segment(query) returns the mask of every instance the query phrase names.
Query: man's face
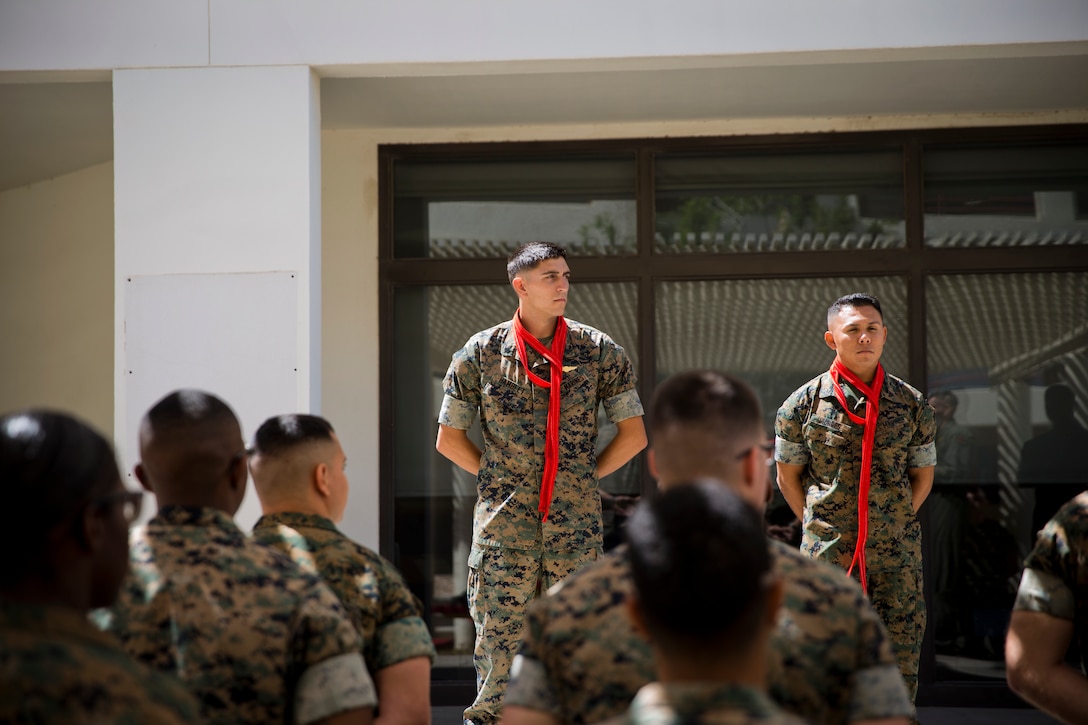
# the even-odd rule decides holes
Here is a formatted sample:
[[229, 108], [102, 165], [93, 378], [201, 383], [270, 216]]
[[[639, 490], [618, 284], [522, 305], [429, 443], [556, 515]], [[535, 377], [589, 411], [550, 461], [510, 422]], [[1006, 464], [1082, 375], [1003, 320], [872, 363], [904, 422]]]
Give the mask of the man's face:
[[848, 307], [841, 308], [837, 314], [829, 319], [829, 328], [825, 335], [825, 341], [831, 349], [835, 350], [837, 357], [847, 369], [864, 378], [875, 370], [879, 362], [887, 336], [887, 329], [883, 324], [881, 314], [872, 306]]
[[522, 271], [515, 280], [520, 279], [522, 284], [521, 289], [517, 288], [521, 307], [526, 312], [539, 316], [558, 317], [564, 315], [570, 284], [570, 271], [566, 260], [562, 257], [545, 260], [534, 268]]

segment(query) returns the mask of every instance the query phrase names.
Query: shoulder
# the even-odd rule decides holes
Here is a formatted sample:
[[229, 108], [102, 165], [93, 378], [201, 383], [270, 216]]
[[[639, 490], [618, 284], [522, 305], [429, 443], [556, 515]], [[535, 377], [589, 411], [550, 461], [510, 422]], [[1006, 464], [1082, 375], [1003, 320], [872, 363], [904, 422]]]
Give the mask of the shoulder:
[[601, 558], [552, 587], [540, 602], [541, 606], [554, 615], [566, 614], [573, 615], [583, 614], [610, 608], [615, 602], [618, 594], [625, 596], [630, 587], [630, 575], [624, 548], [604, 554]]
[[567, 319], [568, 333], [568, 344], [580, 345], [599, 348], [615, 348], [622, 349], [608, 334], [596, 328], [574, 320]]
[[916, 388], [897, 376], [890, 374], [886, 374], [884, 384], [883, 396], [901, 403], [913, 406], [919, 406], [928, 405], [925, 396]]
[[776, 569], [786, 583], [787, 598], [799, 597], [805, 600], [821, 599], [829, 606], [834, 602], [846, 602], [853, 606], [863, 598], [861, 590], [843, 571], [824, 562], [807, 557], [798, 550], [778, 541], [771, 541], [770, 546]]

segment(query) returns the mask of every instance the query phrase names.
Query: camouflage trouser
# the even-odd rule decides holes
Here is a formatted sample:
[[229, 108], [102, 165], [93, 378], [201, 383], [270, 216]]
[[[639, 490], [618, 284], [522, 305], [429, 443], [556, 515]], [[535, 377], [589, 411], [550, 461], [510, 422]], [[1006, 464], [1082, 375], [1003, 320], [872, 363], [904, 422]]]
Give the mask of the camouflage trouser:
[[469, 608], [476, 630], [474, 661], [477, 678], [478, 695], [472, 705], [464, 711], [464, 720], [480, 725], [498, 722], [511, 663], [519, 648], [526, 605], [537, 595], [598, 557], [598, 551], [594, 549], [582, 552], [565, 552], [561, 554], [473, 545], [469, 558], [468, 593]]
[[922, 569], [910, 566], [868, 573], [868, 593], [874, 609], [887, 628], [893, 649], [913, 703], [917, 696], [919, 662], [923, 636], [925, 631], [927, 616], [923, 594]]

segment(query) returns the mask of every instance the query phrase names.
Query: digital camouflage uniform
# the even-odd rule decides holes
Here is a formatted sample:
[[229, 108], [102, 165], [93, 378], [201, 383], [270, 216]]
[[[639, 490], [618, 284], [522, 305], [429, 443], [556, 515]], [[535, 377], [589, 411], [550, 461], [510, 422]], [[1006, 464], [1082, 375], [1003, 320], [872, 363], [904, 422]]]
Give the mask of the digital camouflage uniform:
[[1064, 505], [1039, 534], [1033, 551], [1028, 555], [1013, 609], [1038, 612], [1058, 618], [1072, 621], [1074, 625], [1074, 637], [1080, 651], [1082, 672], [1088, 677], [1088, 492], [1083, 492]]
[[626, 715], [609, 721], [609, 725], [746, 725], [752, 724], [775, 725], [805, 725], [805, 721], [780, 709], [765, 693], [752, 687], [733, 684], [705, 683], [664, 684], [655, 682], [642, 687], [636, 695]]
[[89, 725], [103, 723], [122, 725], [140, 725], [147, 723], [182, 725], [199, 721], [198, 704], [178, 680], [139, 665], [123, 651], [114, 637], [95, 628], [82, 613], [73, 610], [0, 602], [0, 723], [36, 723], [42, 725]]
[[[869, 598], [887, 628], [913, 702], [916, 693], [919, 656], [927, 617], [922, 587], [921, 528], [912, 506], [912, 491], [907, 469], [934, 466], [936, 425], [933, 410], [919, 391], [892, 375], [886, 374], [881, 392], [872, 463], [868, 513], [869, 525], [866, 551]], [[810, 557], [822, 559], [845, 570], [849, 568], [857, 542], [858, 518], [857, 504], [861, 469], [863, 426], [853, 424], [836, 399], [830, 374], [825, 372], [796, 391], [781, 405], [776, 418], [776, 461], [805, 467], [802, 485], [806, 495], [801, 551]], [[866, 402], [845, 380], [842, 384], [845, 399], [863, 416]]]
[[130, 571], [114, 607], [98, 612], [100, 625], [117, 636], [128, 653], [154, 669], [178, 676], [197, 697], [207, 723], [309, 723], [346, 710], [375, 706], [374, 688], [363, 664], [360, 638], [334, 594], [318, 577], [306, 573], [281, 553], [247, 539], [225, 512], [216, 509], [169, 506], [130, 536]]
[[412, 658], [425, 657], [434, 662], [435, 654], [432, 638], [422, 617], [421, 606], [393, 565], [378, 554], [346, 537], [331, 520], [318, 515], [298, 513], [276, 513], [260, 517], [253, 529], [253, 539], [288, 554], [303, 570], [320, 575], [338, 597], [363, 640], [363, 652], [368, 670], [372, 673]]
[[[479, 413], [484, 440], [473, 525], [473, 542], [469, 557], [468, 599], [476, 631], [475, 663], [478, 688], [477, 700], [465, 712], [465, 719], [485, 723], [497, 720], [512, 658], [517, 650], [527, 601], [598, 556], [602, 546], [601, 509], [596, 472], [597, 412], [601, 403], [612, 422], [643, 415], [632, 364], [623, 349], [602, 332], [569, 319], [561, 389], [558, 471], [547, 521], [542, 521], [538, 510], [544, 457], [549, 390], [533, 385], [517, 357], [515, 335], [510, 321], [476, 334], [454, 355], [444, 382], [445, 394], [438, 423], [458, 429], [468, 429]], [[538, 376], [549, 378], [548, 363], [528, 346], [529, 365]]]
[[[770, 645], [768, 672], [769, 695], [782, 708], [812, 722], [833, 725], [869, 719], [910, 716], [912, 708], [885, 630], [860, 588], [831, 567], [810, 559], [774, 540], [769, 543], [776, 571], [784, 581], [785, 595]], [[625, 601], [631, 589], [630, 570], [624, 546], [573, 576], [529, 608], [521, 650], [515, 661], [505, 703], [547, 712], [567, 724], [586, 725], [622, 715], [637, 692], [655, 678], [653, 655], [648, 643], [635, 629], [627, 615]]]

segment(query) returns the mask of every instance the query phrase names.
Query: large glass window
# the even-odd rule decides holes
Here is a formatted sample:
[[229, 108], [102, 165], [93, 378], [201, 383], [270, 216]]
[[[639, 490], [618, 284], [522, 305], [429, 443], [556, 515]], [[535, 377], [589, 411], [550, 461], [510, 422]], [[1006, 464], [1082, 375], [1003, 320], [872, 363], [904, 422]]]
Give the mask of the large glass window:
[[539, 240], [563, 244], [571, 255], [614, 255], [635, 253], [635, 165], [633, 156], [608, 157], [437, 161], [433, 160], [407, 160], [397, 163], [394, 202], [394, 254], [398, 257], [464, 258], [506, 256], [522, 243]]
[[938, 458], [933, 493], [927, 503], [932, 543], [930, 558], [934, 604], [930, 613], [937, 648], [937, 679], [1004, 678], [1004, 639], [1024, 557], [1034, 543], [1035, 534], [1065, 501], [1086, 487], [1081, 448], [1071, 445], [1088, 435], [1088, 276], [1083, 272], [930, 276], [927, 281], [928, 390], [938, 418]]
[[[464, 598], [475, 481], [433, 450], [443, 379], [450, 357], [473, 333], [510, 318], [518, 302], [505, 279], [505, 258], [521, 241], [550, 240], [567, 246], [574, 280], [567, 314], [611, 334], [635, 363], [645, 404], [658, 381], [683, 370], [710, 366], [738, 374], [757, 388], [771, 432], [774, 412], [789, 393], [829, 366], [833, 355], [822, 340], [827, 305], [842, 293], [867, 290], [882, 299], [889, 336], [883, 360], [886, 369], [924, 391], [940, 417], [936, 485], [923, 510], [927, 612], [919, 704], [1015, 704], [1004, 680], [1002, 649], [1013, 594], [1035, 531], [1078, 486], [1062, 477], [1062, 453], [1047, 453], [1046, 444], [1066, 422], [1088, 423], [1088, 132], [1085, 128], [976, 129], [747, 139], [677, 139], [549, 144], [479, 144], [382, 148], [382, 393], [383, 547], [423, 600], [440, 656], [434, 681], [456, 680], [465, 686], [454, 705], [472, 695], [472, 629]], [[612, 493], [645, 493], [653, 484], [640, 457], [601, 484]], [[793, 523], [780, 495], [770, 509], [771, 523]], [[605, 513], [609, 545], [622, 529]], [[613, 433], [601, 413], [601, 447]]]
[[992, 146], [939, 148], [928, 150], [925, 156], [925, 244], [934, 247], [985, 247], [1088, 244], [1088, 144], [1073, 144], [1013, 147]]
[[902, 154], [898, 151], [867, 152], [739, 153], [709, 155], [661, 155], [655, 162], [656, 222], [655, 251], [662, 253], [788, 251], [844, 249], [901, 248], [904, 244]]

